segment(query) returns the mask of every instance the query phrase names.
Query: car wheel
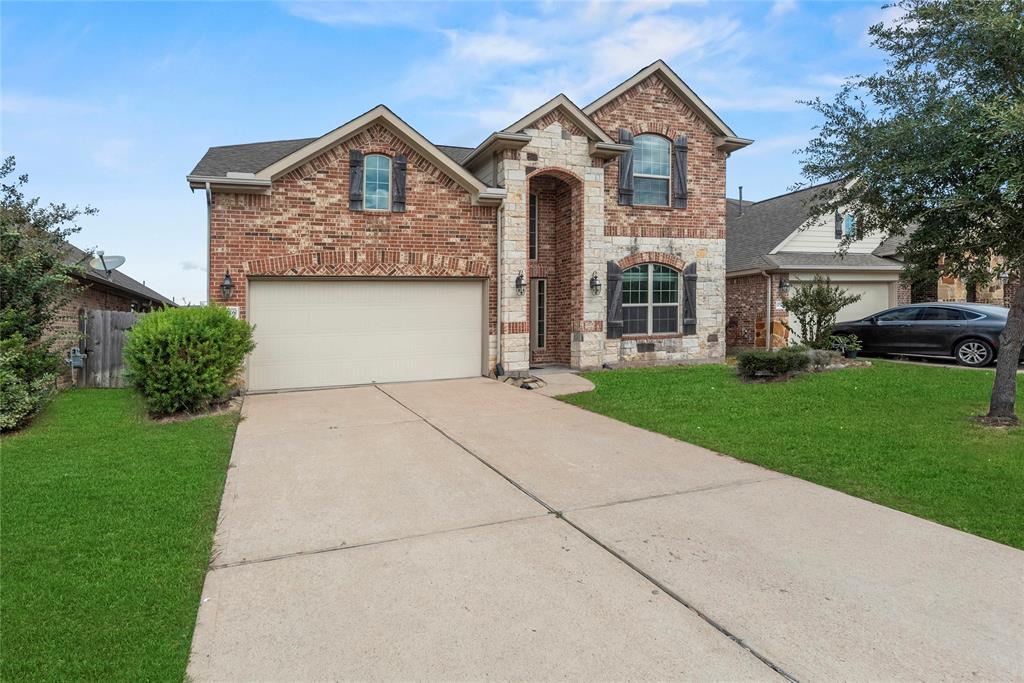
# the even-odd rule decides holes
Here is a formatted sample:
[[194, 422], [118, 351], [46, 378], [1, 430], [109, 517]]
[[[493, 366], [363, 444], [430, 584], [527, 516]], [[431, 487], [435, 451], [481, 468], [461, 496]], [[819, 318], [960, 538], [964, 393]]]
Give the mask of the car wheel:
[[988, 364], [992, 361], [994, 355], [992, 347], [986, 341], [975, 339], [969, 339], [961, 342], [956, 346], [954, 353], [956, 359], [959, 364], [972, 367], [982, 367]]

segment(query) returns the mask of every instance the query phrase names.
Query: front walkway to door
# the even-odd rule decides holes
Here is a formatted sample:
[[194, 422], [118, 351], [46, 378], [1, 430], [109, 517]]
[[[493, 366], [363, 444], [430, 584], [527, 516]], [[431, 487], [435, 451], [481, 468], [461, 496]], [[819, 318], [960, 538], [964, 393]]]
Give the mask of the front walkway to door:
[[1024, 677], [1024, 595], [1020, 592], [1023, 552], [642, 430], [498, 382], [477, 378], [247, 397], [233, 453], [216, 538], [216, 554], [204, 586], [189, 672], [194, 680], [530, 679], [847, 680], [1016, 680]]

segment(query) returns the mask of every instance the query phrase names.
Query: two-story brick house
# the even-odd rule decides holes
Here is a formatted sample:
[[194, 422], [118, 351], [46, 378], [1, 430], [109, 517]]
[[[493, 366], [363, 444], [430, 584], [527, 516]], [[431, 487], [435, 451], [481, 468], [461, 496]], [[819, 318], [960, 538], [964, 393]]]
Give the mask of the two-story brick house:
[[188, 177], [191, 188], [205, 190], [209, 209], [209, 300], [234, 307], [256, 326], [257, 347], [248, 361], [247, 380], [251, 391], [455, 377], [526, 370], [533, 365], [557, 363], [580, 369], [627, 363], [708, 361], [725, 354], [725, 173], [728, 154], [752, 142], [739, 137], [660, 60], [581, 109], [562, 94], [472, 148], [435, 145], [382, 105], [320, 137], [211, 148]]

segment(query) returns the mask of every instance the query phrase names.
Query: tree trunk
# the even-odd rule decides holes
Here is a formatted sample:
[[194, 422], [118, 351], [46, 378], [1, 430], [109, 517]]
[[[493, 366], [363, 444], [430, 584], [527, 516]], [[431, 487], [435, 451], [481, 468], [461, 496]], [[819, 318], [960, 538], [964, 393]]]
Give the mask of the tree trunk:
[[1024, 343], [1024, 283], [1019, 272], [1016, 277], [1017, 285], [1015, 293], [1010, 305], [1006, 326], [1000, 336], [1000, 347], [997, 362], [997, 367], [988, 416], [1012, 424], [1019, 423], [1015, 410], [1017, 379], [1017, 371], [1021, 350]]

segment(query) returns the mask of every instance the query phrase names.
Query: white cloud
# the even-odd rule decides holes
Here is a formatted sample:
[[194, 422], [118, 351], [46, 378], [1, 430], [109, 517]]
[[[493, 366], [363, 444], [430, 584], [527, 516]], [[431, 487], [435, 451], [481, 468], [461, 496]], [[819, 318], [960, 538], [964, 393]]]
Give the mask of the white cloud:
[[206, 272], [206, 266], [194, 260], [187, 259], [180, 262], [180, 266], [183, 271], [199, 271]]
[[454, 59], [467, 61], [472, 64], [492, 63], [520, 65], [534, 63], [544, 58], [546, 51], [541, 46], [533, 44], [524, 39], [502, 34], [468, 33], [451, 30], [443, 31], [450, 41], [450, 56]]
[[769, 18], [777, 20], [797, 9], [797, 0], [777, 0], [773, 3], [769, 13]]
[[427, 28], [434, 25], [433, 19], [436, 15], [431, 4], [423, 3], [396, 3], [299, 1], [285, 3], [285, 8], [291, 15], [314, 22], [337, 27], [349, 25], [378, 26], [405, 26], [415, 28]]
[[747, 158], [765, 155], [774, 155], [776, 152], [789, 150], [794, 151], [806, 145], [808, 139], [806, 134], [793, 134], [758, 140], [748, 148], [743, 151], [743, 156]]

